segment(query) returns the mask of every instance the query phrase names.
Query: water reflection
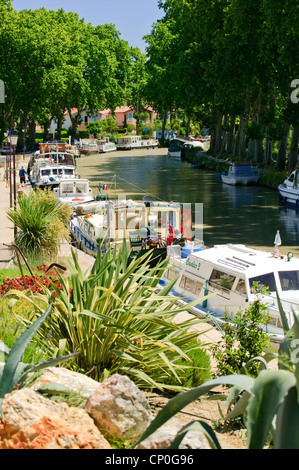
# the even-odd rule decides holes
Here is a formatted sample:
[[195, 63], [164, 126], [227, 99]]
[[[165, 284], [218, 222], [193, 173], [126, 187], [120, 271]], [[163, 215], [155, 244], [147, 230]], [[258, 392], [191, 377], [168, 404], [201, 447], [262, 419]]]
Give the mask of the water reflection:
[[114, 189], [114, 175], [116, 175], [116, 193], [122, 192], [129, 198], [141, 199], [145, 195], [150, 195], [158, 199], [191, 204], [193, 209], [196, 203], [203, 203], [204, 240], [209, 246], [218, 243], [243, 243], [259, 247], [273, 247], [276, 230], [280, 231], [283, 246], [297, 246], [299, 239], [299, 214], [295, 209], [279, 207], [278, 191], [259, 186], [235, 187], [223, 184], [219, 174], [207, 170], [193, 169], [189, 163], [176, 158], [168, 158], [166, 149], [122, 152], [116, 152], [86, 157], [78, 159], [79, 172], [82, 177], [88, 177], [94, 187], [101, 183], [109, 184], [112, 197]]

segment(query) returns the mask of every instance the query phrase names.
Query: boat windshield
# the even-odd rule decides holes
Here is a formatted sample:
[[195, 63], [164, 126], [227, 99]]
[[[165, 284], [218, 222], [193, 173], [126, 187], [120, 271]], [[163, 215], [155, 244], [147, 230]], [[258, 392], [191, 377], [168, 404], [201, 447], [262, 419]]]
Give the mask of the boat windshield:
[[275, 278], [273, 272], [269, 273], [267, 273], [262, 275], [251, 278], [250, 277], [249, 281], [251, 292], [253, 289], [253, 283], [255, 282], [268, 288], [270, 292], [275, 292], [276, 288]]
[[280, 279], [282, 291], [297, 290], [299, 290], [299, 271], [282, 271], [278, 273]]

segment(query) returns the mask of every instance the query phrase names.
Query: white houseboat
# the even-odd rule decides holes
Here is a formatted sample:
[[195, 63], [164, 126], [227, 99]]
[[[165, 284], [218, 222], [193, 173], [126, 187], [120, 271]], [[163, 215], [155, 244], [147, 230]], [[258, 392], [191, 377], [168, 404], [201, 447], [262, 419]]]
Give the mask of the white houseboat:
[[[260, 294], [254, 293], [254, 283], [268, 287], [269, 295], [262, 295], [262, 301], [268, 304], [268, 313], [272, 318], [266, 330], [274, 337], [270, 339], [279, 342], [284, 336], [277, 300], [276, 288], [290, 327], [293, 322], [293, 310], [297, 313], [299, 306], [299, 260], [292, 257], [290, 252], [287, 256], [281, 256], [277, 249], [272, 253], [249, 248], [244, 245], [226, 244], [228, 245], [216, 245], [212, 248], [195, 251], [174, 246], [168, 247], [170, 258], [169, 268], [164, 277], [162, 284], [177, 276], [177, 280], [172, 291], [173, 295], [180, 297], [180, 301], [187, 304], [192, 301], [198, 300], [198, 304], [190, 310], [195, 314], [209, 317], [221, 325], [225, 311], [233, 315], [238, 312], [246, 310]], [[209, 294], [214, 294], [207, 299], [203, 298]], [[185, 249], [185, 257], [181, 256]]]
[[42, 188], [40, 189], [50, 188], [52, 189], [59, 185], [60, 181], [68, 179], [73, 179], [78, 177], [75, 158], [76, 154], [72, 150], [68, 144], [63, 142], [49, 142], [47, 143], [40, 144], [40, 150], [38, 154], [35, 154], [33, 159], [30, 164], [29, 178], [32, 186]]
[[85, 203], [90, 202], [94, 200], [93, 196], [92, 189], [89, 184], [90, 183], [88, 179], [77, 179], [68, 179], [60, 182], [57, 187], [53, 188], [53, 192], [60, 202], [70, 204], [74, 209], [78, 206]]
[[159, 143], [160, 142], [156, 139], [151, 138], [147, 139], [142, 139], [141, 136], [135, 135], [126, 135], [118, 137], [116, 144], [117, 150], [130, 150], [144, 148], [153, 148], [158, 147]]
[[102, 140], [98, 140], [97, 143], [99, 152], [101, 153], [105, 153], [112, 152], [117, 150], [115, 143], [110, 141]]

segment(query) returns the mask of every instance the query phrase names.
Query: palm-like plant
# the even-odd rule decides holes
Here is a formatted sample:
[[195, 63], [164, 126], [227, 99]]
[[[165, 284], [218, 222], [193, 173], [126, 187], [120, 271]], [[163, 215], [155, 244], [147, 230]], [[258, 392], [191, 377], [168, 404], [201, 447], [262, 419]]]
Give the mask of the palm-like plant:
[[47, 346], [54, 351], [58, 350], [64, 341], [66, 353], [76, 350], [80, 351], [76, 359], [77, 367], [99, 381], [115, 372], [130, 376], [138, 386], [162, 389], [182, 390], [182, 387], [169, 384], [169, 377], [173, 375], [179, 380], [176, 371], [185, 367], [179, 364], [181, 358], [188, 359], [188, 351], [201, 346], [195, 340], [199, 334], [192, 326], [204, 320], [194, 319], [178, 324], [174, 322], [175, 316], [184, 310], [184, 307], [176, 307], [176, 298], [168, 295], [175, 280], [161, 290], [157, 291], [158, 282], [167, 267], [167, 260], [153, 268], [149, 268], [150, 252], [130, 262], [130, 255], [124, 244], [119, 251], [112, 253], [109, 248], [103, 257], [99, 254], [90, 273], [85, 275], [81, 269], [75, 252], [73, 252], [73, 263], [69, 263], [70, 278], [64, 278], [58, 274], [58, 279], [62, 289], [52, 285], [56, 296], [53, 301], [50, 289], [46, 297], [36, 295], [31, 299], [40, 310], [37, 301], [42, 300], [47, 302], [52, 301], [54, 313], [49, 323], [44, 322], [39, 332]]
[[16, 243], [29, 260], [45, 259], [56, 255], [58, 251], [60, 241], [65, 238], [68, 239], [69, 235], [66, 226], [66, 222], [71, 214], [71, 208], [65, 205], [59, 205], [56, 198], [53, 193], [38, 189], [25, 196], [18, 197], [18, 205], [16, 210], [10, 209], [7, 212], [8, 217], [20, 230], [17, 237]]

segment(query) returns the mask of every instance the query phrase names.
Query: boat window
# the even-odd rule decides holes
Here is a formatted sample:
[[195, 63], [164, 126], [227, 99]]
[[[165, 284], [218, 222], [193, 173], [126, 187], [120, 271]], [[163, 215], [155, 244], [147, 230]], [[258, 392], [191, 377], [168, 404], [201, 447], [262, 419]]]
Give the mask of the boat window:
[[50, 170], [48, 169], [43, 169], [45, 170], [41, 170], [41, 175], [43, 176], [50, 175]]
[[199, 295], [202, 289], [203, 285], [203, 283], [197, 281], [186, 276], [182, 276], [179, 286], [197, 295]]
[[71, 183], [67, 183], [69, 184], [64, 184], [62, 187], [62, 194], [71, 193], [73, 192], [73, 184]]
[[65, 169], [64, 171], [65, 175], [73, 175], [73, 169]]
[[57, 167], [55, 170], [53, 167], [52, 172], [52, 174], [55, 175], [57, 175]]
[[240, 278], [238, 282], [235, 290], [240, 293], [242, 294], [246, 294], [246, 287], [245, 280]]
[[279, 275], [282, 290], [284, 291], [295, 290], [299, 290], [299, 271], [282, 271], [278, 273]]
[[209, 283], [212, 283], [213, 286], [220, 289], [224, 288], [227, 289], [232, 289], [232, 287], [236, 278], [236, 277], [227, 273], [219, 271], [215, 269], [212, 272], [211, 277], [210, 275]]
[[170, 280], [174, 278], [174, 277], [178, 275], [178, 272], [173, 269], [168, 269], [165, 274], [165, 278], [166, 277]]
[[75, 192], [78, 193], [83, 193], [87, 192], [87, 185], [84, 184], [86, 183], [76, 183], [75, 186]]
[[259, 276], [254, 277], [249, 279], [250, 288], [252, 291], [253, 285], [253, 283], [256, 282], [260, 285], [262, 285], [269, 288], [270, 292], [275, 292], [276, 288], [275, 277], [274, 279], [274, 274], [272, 271], [271, 273], [267, 273]]

